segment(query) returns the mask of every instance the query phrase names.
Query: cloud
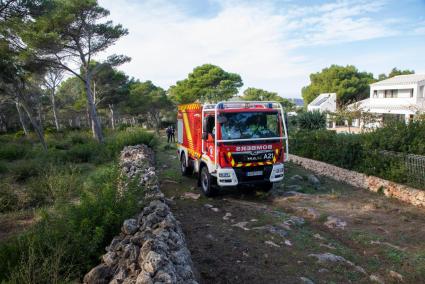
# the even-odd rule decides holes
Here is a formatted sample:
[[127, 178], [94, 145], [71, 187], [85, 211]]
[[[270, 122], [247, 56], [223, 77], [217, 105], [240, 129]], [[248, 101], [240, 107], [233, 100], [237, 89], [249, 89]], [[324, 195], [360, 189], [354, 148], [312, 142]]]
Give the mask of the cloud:
[[397, 35], [398, 31], [393, 28], [394, 20], [390, 21], [378, 19], [372, 16], [385, 7], [386, 1], [378, 0], [373, 2], [361, 0], [362, 1], [339, 1], [332, 3], [302, 7], [295, 6], [288, 12], [287, 17], [289, 35], [293, 40], [296, 46], [326, 45], [384, 37]]
[[425, 20], [420, 22], [419, 21], [418, 25], [416, 25], [413, 29], [413, 35], [425, 35]]
[[374, 20], [372, 14], [380, 11], [386, 2], [381, 0], [373, 1], [336, 1], [320, 5], [298, 6], [289, 1], [283, 5], [278, 5], [272, 1], [245, 1], [209, 0], [208, 2], [219, 8], [205, 16], [196, 16], [188, 12], [188, 8], [177, 1], [157, 0], [148, 0], [140, 3], [134, 0], [117, 1], [111, 0], [101, 0], [100, 4], [111, 11], [111, 19], [129, 29], [129, 34], [107, 52], [122, 53], [132, 57], [132, 62], [123, 66], [124, 71], [142, 80], [150, 80], [166, 89], [178, 80], [184, 79], [194, 67], [206, 63], [216, 64], [228, 71], [240, 73], [247, 87], [251, 86], [263, 88], [285, 95], [299, 95], [301, 87], [307, 83], [309, 73], [318, 70], [317, 61], [296, 51], [301, 47], [326, 45], [391, 36], [397, 34], [397, 30], [391, 28], [391, 22]]

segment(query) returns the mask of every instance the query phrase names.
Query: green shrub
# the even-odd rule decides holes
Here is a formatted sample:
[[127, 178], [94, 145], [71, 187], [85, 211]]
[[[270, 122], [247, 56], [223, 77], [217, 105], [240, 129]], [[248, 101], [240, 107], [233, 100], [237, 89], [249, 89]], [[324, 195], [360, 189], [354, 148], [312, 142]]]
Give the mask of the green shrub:
[[117, 130], [122, 131], [122, 130], [126, 130], [127, 128], [131, 128], [131, 124], [124, 123], [120, 123], [117, 127]]
[[7, 176], [8, 182], [1, 180], [0, 200], [3, 212], [32, 207], [50, 206], [40, 213], [39, 221], [29, 230], [23, 234], [0, 244], [0, 282], [5, 281], [15, 283], [35, 283], [70, 282], [81, 278], [98, 260], [108, 242], [118, 232], [123, 220], [132, 216], [140, 210], [139, 200], [143, 189], [134, 184], [122, 195], [117, 192], [117, 184], [120, 180], [117, 168], [108, 164], [94, 168], [94, 164], [111, 163], [124, 146], [136, 144], [147, 144], [151, 146], [157, 144], [154, 135], [139, 128], [128, 128], [124, 131], [112, 131], [106, 135], [105, 143], [99, 144], [87, 132], [51, 133], [45, 136], [49, 147], [48, 151], [43, 151], [37, 142], [33, 148], [30, 143], [34, 143], [31, 137], [13, 138], [13, 143], [8, 137], [5, 144], [20, 145], [27, 150], [25, 155], [20, 157], [29, 157], [29, 153], [34, 157], [30, 160], [19, 160], [12, 162]]
[[305, 157], [333, 164], [345, 168], [384, 178], [390, 180], [401, 183], [406, 183], [418, 188], [425, 187], [413, 173], [409, 173], [404, 157], [407, 154], [412, 154], [425, 155], [425, 122], [413, 122], [407, 125], [403, 123], [393, 123], [370, 133], [358, 134], [338, 134], [334, 131], [322, 130], [311, 131], [303, 130], [293, 133], [290, 142], [290, 152]]
[[[140, 210], [138, 202], [142, 193], [143, 188], [135, 186], [130, 186], [129, 190], [122, 194], [118, 193], [117, 186], [119, 179], [119, 171], [114, 167], [100, 167], [89, 179], [93, 181], [86, 184], [86, 188], [81, 196], [79, 204], [62, 204], [53, 210], [46, 211], [42, 214], [41, 219], [33, 229], [21, 236], [0, 245], [0, 281], [4, 280], [19, 283], [23, 282], [34, 283], [40, 282], [44, 283], [59, 282], [81, 278], [91, 267], [97, 263], [100, 255], [104, 252], [104, 248], [113, 236], [118, 232], [123, 220], [133, 215]], [[48, 270], [53, 264], [51, 274]]]
[[6, 173], [8, 172], [8, 168], [6, 163], [1, 161], [0, 162], [0, 174]]
[[51, 165], [45, 174], [44, 174], [41, 186], [46, 188], [49, 193], [51, 199], [55, 201], [61, 200], [66, 201], [78, 196], [79, 196], [83, 188], [83, 180], [81, 172], [78, 167], [72, 165], [67, 167], [59, 168], [52, 166]]
[[0, 159], [8, 160], [11, 161], [19, 159], [24, 158], [26, 154], [31, 150], [28, 146], [28, 145], [13, 143], [7, 143], [0, 146]]
[[40, 164], [39, 161], [35, 160], [19, 160], [14, 163], [11, 168], [10, 172], [16, 182], [23, 182], [32, 177], [33, 177], [37, 176], [40, 172], [43, 165]]
[[299, 114], [298, 113], [297, 119], [298, 125], [300, 129], [314, 130], [321, 129], [325, 129], [326, 127], [326, 114], [318, 111], [312, 111], [314, 112], [308, 111], [310, 112], [303, 112]]
[[8, 183], [2, 182], [0, 184], [1, 191], [0, 189], [0, 212], [2, 213], [6, 212], [20, 209], [19, 202], [19, 198], [15, 191]]
[[16, 137], [14, 138], [20, 138], [25, 136], [25, 132], [22, 130], [20, 130], [16, 132], [14, 136]]
[[40, 207], [46, 205], [51, 205], [57, 202], [65, 202], [73, 199], [79, 196], [82, 190], [83, 184], [81, 173], [75, 166], [63, 167], [56, 167], [49, 164], [40, 176], [27, 180], [26, 187], [28, 196], [28, 200], [25, 206], [26, 208], [31, 207]]
[[[1, 190], [0, 193], [0, 212], [5, 212], [44, 206], [60, 202], [66, 202], [75, 198], [81, 194], [83, 187], [83, 176], [81, 170], [75, 166], [56, 166], [52, 165], [44, 165], [44, 169], [39, 171], [38, 176], [28, 176], [23, 184], [15, 185], [11, 180], [4, 180], [0, 185]], [[20, 164], [19, 169], [23, 172]], [[24, 180], [18, 179], [22, 182]]]
[[119, 153], [125, 146], [132, 145], [141, 144], [145, 144], [152, 147], [157, 144], [155, 141], [155, 137], [153, 133], [146, 132], [146, 131], [140, 128], [129, 128], [124, 131], [117, 132], [106, 139], [106, 144], [108, 149], [113, 153]]
[[414, 121], [406, 125], [404, 122], [398, 122], [390, 124], [385, 127], [379, 128], [370, 133], [362, 134], [363, 143], [365, 148], [372, 149], [377, 149], [421, 155], [425, 155], [425, 121]]
[[100, 145], [96, 142], [92, 141], [84, 144], [76, 144], [71, 147], [66, 153], [67, 160], [71, 162], [78, 163], [85, 163], [92, 162], [96, 159], [102, 158], [98, 156], [102, 153], [103, 147], [103, 145]]
[[88, 143], [92, 140], [94, 140], [87, 134], [89, 133], [78, 131], [80, 132], [73, 131], [75, 132], [71, 132], [68, 136], [68, 140], [73, 144], [83, 144]]

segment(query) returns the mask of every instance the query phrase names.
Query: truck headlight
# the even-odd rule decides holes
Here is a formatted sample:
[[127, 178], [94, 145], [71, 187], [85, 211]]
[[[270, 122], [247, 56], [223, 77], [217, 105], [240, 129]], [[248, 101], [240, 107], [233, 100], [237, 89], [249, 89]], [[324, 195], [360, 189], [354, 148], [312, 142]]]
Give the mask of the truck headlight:
[[219, 173], [219, 177], [222, 178], [227, 178], [231, 177], [231, 174], [227, 172], [223, 172], [225, 173]]
[[275, 173], [279, 174], [277, 173], [283, 173], [284, 172], [284, 168], [283, 167], [281, 168], [277, 168], [275, 171]]

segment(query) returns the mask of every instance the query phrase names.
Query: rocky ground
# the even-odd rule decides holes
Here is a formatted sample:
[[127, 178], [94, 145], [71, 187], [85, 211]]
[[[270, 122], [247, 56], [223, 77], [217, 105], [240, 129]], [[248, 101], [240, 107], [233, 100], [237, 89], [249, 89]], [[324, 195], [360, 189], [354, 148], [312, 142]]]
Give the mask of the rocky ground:
[[285, 181], [268, 193], [249, 188], [223, 190], [216, 198], [206, 198], [201, 195], [194, 177], [181, 177], [175, 147], [162, 144], [157, 152], [157, 169], [159, 173], [161, 190], [172, 202], [172, 212], [181, 223], [200, 283], [425, 283], [425, 211], [379, 195], [359, 189], [325, 178], [315, 176], [310, 172], [291, 164], [287, 164]]

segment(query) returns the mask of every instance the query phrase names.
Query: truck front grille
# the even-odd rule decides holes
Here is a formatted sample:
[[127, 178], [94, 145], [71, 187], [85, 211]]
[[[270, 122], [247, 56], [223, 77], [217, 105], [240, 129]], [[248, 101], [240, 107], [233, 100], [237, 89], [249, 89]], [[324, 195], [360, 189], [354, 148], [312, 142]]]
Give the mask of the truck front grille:
[[[268, 181], [272, 171], [273, 167], [272, 165], [268, 165], [266, 166], [245, 167], [238, 168], [234, 168], [236, 174], [239, 182], [243, 182], [256, 181], [263, 180]], [[248, 172], [252, 172], [255, 171], [262, 171], [263, 173], [262, 175], [254, 176], [248, 176], [247, 174]]]

